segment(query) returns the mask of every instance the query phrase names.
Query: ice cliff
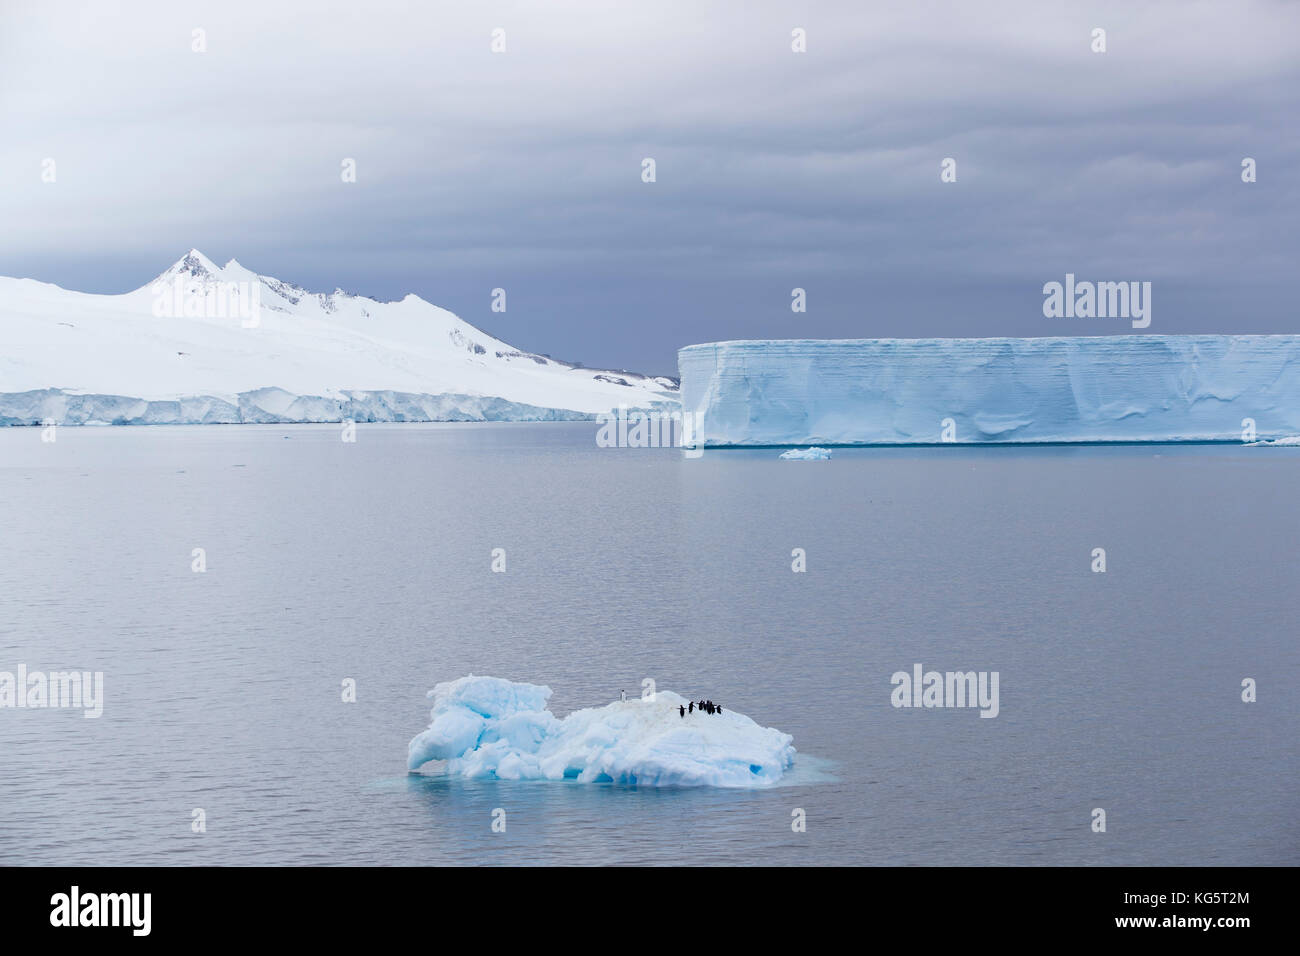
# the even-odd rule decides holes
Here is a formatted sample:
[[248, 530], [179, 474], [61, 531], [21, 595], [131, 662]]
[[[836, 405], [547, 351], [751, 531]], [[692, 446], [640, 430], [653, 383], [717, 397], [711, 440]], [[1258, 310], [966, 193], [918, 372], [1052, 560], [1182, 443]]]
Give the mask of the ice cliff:
[[724, 709], [722, 714], [695, 713], [682, 717], [679, 709], [690, 701], [670, 691], [659, 691], [652, 700], [634, 699], [576, 711], [561, 719], [548, 710], [551, 688], [490, 677], [471, 676], [437, 684], [429, 694], [433, 701], [430, 727], [409, 741], [408, 768], [413, 771], [432, 761], [440, 761], [442, 772], [461, 777], [518, 780], [575, 780], [588, 783], [608, 782], [644, 786], [706, 786], [754, 788], [775, 784], [794, 761], [793, 737], [771, 728], [763, 728], [743, 714]]
[[1246, 441], [1300, 434], [1300, 335], [1125, 335], [1088, 337], [735, 341], [687, 346], [679, 351], [682, 408], [695, 416], [705, 445], [836, 445], [1043, 442]]

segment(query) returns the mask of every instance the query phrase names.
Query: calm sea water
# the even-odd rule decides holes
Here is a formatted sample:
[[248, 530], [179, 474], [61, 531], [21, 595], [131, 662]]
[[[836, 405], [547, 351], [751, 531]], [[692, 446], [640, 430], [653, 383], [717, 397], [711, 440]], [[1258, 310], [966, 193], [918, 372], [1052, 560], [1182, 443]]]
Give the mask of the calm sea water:
[[[593, 424], [553, 425], [361, 425], [356, 444], [340, 442], [338, 426], [63, 428], [51, 445], [33, 428], [0, 430], [0, 669], [104, 671], [106, 703], [97, 721], [75, 711], [0, 709], [0, 864], [258, 863], [1300, 864], [1298, 578], [1300, 449], [1182, 446], [841, 450], [831, 462], [780, 462], [776, 450], [713, 452], [687, 462], [675, 451], [598, 449]], [[470, 672], [550, 684], [556, 714], [638, 693], [641, 682], [715, 700], [792, 734], [801, 756], [792, 785], [761, 792], [447, 780], [405, 773], [406, 741], [426, 726], [430, 686]], [[935, 670], [998, 670], [1001, 714], [892, 708], [890, 675], [918, 663]], [[508, 572], [490, 573], [490, 551], [506, 548]], [[1240, 701], [1244, 677], [1258, 680], [1258, 703]], [[791, 572], [792, 548], [807, 551], [807, 573]], [[1090, 831], [1094, 807], [1107, 810], [1107, 833]], [[1095, 547], [1107, 549], [1107, 573], [1090, 571]], [[206, 549], [207, 572], [191, 571], [192, 549]], [[356, 680], [357, 703], [341, 701], [342, 679]], [[806, 811], [807, 833], [791, 832], [792, 809]], [[496, 807], [507, 810], [507, 832], [491, 832]], [[193, 809], [206, 811], [206, 833], [191, 832]]]

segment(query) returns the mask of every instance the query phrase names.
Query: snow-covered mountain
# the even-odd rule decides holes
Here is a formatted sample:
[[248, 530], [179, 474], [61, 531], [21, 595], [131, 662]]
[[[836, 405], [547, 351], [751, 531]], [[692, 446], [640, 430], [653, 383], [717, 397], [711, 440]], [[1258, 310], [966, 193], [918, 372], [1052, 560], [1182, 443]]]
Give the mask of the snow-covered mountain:
[[28, 279], [0, 278], [0, 424], [65, 423], [176, 423], [304, 421], [535, 420], [583, 419], [616, 408], [677, 407], [677, 384], [669, 378], [582, 368], [516, 349], [416, 296], [386, 303], [344, 292], [316, 293], [248, 270], [233, 259], [221, 268], [193, 249], [153, 281], [123, 295], [85, 294]]

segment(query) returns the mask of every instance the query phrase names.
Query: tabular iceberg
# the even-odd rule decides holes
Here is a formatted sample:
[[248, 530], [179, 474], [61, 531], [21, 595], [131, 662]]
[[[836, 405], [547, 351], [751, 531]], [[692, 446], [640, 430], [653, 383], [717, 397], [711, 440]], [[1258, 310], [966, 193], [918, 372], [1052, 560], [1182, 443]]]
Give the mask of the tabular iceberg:
[[437, 684], [429, 694], [433, 701], [430, 727], [409, 741], [408, 768], [413, 772], [430, 761], [444, 761], [446, 773], [462, 777], [514, 780], [573, 780], [656, 786], [764, 787], [776, 783], [793, 763], [795, 752], [790, 735], [760, 726], [745, 715], [728, 710], [716, 715], [697, 713], [682, 717], [678, 708], [690, 702], [674, 693], [660, 690], [652, 700], [635, 699], [579, 710], [560, 720], [547, 709], [550, 687], [490, 677], [471, 676]]
[[823, 444], [838, 445], [973, 443], [1235, 441], [1283, 437], [1300, 434], [1300, 335], [1127, 335], [1087, 337], [740, 341], [693, 345], [678, 351], [682, 408], [694, 415], [699, 439], [708, 446]]

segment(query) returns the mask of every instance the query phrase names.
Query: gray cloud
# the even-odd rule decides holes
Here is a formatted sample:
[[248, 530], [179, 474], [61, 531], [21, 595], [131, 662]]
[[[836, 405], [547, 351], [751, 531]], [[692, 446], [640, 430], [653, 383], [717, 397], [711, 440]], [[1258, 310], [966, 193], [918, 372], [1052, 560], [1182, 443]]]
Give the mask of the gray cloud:
[[[42, 4], [0, 11], [0, 217], [0, 271], [97, 292], [140, 286], [189, 247], [315, 288], [342, 287], [383, 298], [414, 292], [521, 346], [588, 363], [671, 372], [677, 346], [707, 339], [767, 336], [1066, 334], [1124, 331], [1101, 323], [1060, 324], [1041, 317], [1041, 284], [1065, 274], [1155, 282], [1155, 331], [1296, 331], [1289, 280], [1296, 254], [1300, 8], [1291, 3], [1005, 4], [715, 3], [264, 4], [220, 3]], [[808, 288], [809, 313], [789, 312], [791, 287]], [[489, 290], [508, 288], [510, 312], [490, 313]], [[939, 160], [957, 158], [958, 183], [939, 183]], [[790, 29], [807, 28], [809, 52], [790, 53]], [[1240, 182], [1241, 157], [1259, 161], [1259, 182]], [[1092, 28], [1107, 29], [1108, 53], [1089, 52]], [[657, 159], [658, 182], [640, 182], [641, 157]], [[489, 52], [492, 28], [506, 29], [508, 53]], [[342, 158], [357, 159], [358, 183], [340, 182]], [[44, 158], [56, 159], [58, 183], [39, 181]], [[208, 52], [190, 51], [193, 28], [206, 29]]]

